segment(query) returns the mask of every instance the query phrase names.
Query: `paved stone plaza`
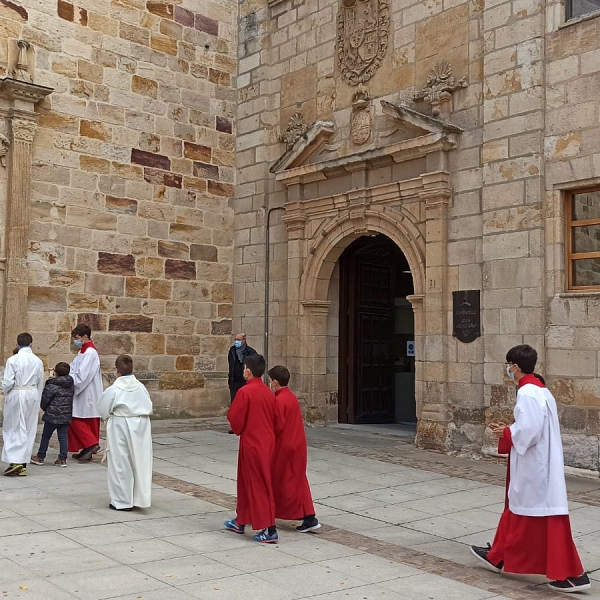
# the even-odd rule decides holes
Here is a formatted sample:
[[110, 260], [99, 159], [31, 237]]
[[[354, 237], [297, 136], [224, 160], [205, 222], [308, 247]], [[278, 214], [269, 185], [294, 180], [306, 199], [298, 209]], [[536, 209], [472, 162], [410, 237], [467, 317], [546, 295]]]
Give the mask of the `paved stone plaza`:
[[[290, 523], [279, 523], [280, 543], [276, 546], [255, 544], [247, 533], [244, 537], [223, 530], [222, 522], [233, 514], [238, 438], [226, 434], [225, 422], [216, 420], [154, 422], [155, 471], [152, 509], [123, 513], [109, 511], [105, 468], [97, 461], [83, 465], [71, 460], [66, 470], [53, 467], [54, 451], [51, 447], [45, 467], [29, 466], [27, 477], [0, 478], [0, 590], [3, 598], [24, 598], [44, 600], [79, 598], [89, 600], [108, 598], [178, 600], [186, 598], [219, 599], [322, 599], [453, 600], [561, 598], [546, 588], [542, 577], [496, 576], [475, 564], [467, 545], [491, 541], [503, 503], [504, 465], [453, 457], [415, 449], [408, 437], [393, 435], [388, 429], [335, 427], [309, 429], [309, 477], [323, 527], [318, 534], [297, 534]], [[573, 532], [585, 565], [596, 586], [580, 597], [600, 599], [600, 483], [597, 479], [568, 476]]]

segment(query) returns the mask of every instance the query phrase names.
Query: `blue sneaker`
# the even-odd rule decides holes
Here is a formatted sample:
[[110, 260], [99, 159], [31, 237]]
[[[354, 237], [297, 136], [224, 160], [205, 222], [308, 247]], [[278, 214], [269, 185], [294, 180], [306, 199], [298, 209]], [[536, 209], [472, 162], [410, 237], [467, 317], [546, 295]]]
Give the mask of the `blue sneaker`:
[[264, 529], [253, 536], [254, 541], [264, 543], [271, 543], [275, 544], [278, 543], [278, 533], [276, 532], [272, 534], [268, 534], [268, 529]]
[[238, 525], [235, 518], [224, 522], [224, 524], [227, 529], [239, 534], [244, 534], [245, 529], [245, 525]]

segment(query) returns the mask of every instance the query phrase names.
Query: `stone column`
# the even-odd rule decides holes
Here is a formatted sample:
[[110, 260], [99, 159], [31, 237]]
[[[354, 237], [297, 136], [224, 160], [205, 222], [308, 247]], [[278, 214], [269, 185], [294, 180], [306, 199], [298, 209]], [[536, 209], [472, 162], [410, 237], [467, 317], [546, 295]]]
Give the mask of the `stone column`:
[[35, 120], [23, 118], [13, 118], [11, 125], [11, 147], [8, 164], [7, 212], [6, 225], [6, 240], [5, 299], [3, 305], [3, 314], [5, 336], [4, 343], [4, 357], [10, 355], [18, 333], [27, 329], [27, 307], [28, 285], [27, 262], [28, 233], [30, 221], [30, 198], [32, 147], [36, 126]]
[[424, 397], [420, 407], [421, 412], [417, 432], [417, 442], [420, 446], [442, 448], [447, 445], [447, 424], [451, 419], [451, 412], [448, 403], [447, 377], [448, 365], [448, 330], [447, 317], [448, 307], [447, 270], [447, 219], [448, 207], [451, 200], [450, 174], [444, 170], [422, 175], [423, 187], [419, 197], [425, 202], [426, 220], [426, 291], [423, 305], [424, 335], [422, 371], [420, 375], [424, 381], [423, 390]]
[[8, 168], [6, 223], [4, 235], [5, 243], [5, 279], [1, 326], [2, 338], [2, 361], [12, 353], [18, 333], [27, 329], [27, 308], [28, 288], [27, 259], [28, 237], [30, 222], [30, 200], [33, 141], [37, 125], [37, 115], [34, 111], [35, 104], [50, 93], [53, 89], [10, 78], [0, 79], [0, 99], [2, 103], [2, 112], [7, 120], [10, 136], [10, 145], [7, 164]]

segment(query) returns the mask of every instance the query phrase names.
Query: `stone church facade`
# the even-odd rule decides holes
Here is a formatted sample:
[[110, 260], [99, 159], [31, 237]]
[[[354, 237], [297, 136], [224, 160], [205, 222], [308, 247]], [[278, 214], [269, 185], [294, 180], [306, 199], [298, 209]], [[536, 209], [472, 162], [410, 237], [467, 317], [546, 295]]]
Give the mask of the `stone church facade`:
[[[493, 449], [484, 424], [510, 417], [516, 392], [505, 376], [505, 353], [513, 344], [528, 343], [538, 348], [541, 371], [558, 399], [568, 464], [598, 471], [600, 311], [599, 279], [600, 155], [599, 136], [600, 34], [599, 3], [527, 0], [501, 1], [273, 0], [241, 3], [238, 76], [237, 163], [234, 281], [234, 321], [256, 336], [264, 334], [265, 270], [268, 274], [268, 362], [287, 362], [310, 420], [360, 422], [417, 420], [417, 445], [478, 453]], [[270, 246], [267, 259], [264, 250], [266, 227]]]
[[117, 353], [132, 353], [161, 416], [197, 416], [221, 413], [227, 405], [226, 356], [233, 329], [247, 332], [250, 345], [265, 354], [269, 365], [288, 364], [308, 422], [416, 422], [416, 441], [420, 446], [479, 453], [492, 448], [484, 424], [511, 416], [515, 388], [505, 379], [504, 356], [509, 346], [527, 342], [539, 349], [540, 369], [559, 402], [567, 461], [571, 465], [599, 471], [600, 399], [600, 104], [600, 3], [595, 0], [242, 0], [51, 0], [0, 0], [0, 167], [2, 342], [4, 358], [11, 352], [15, 334], [26, 325], [47, 365], [72, 356], [68, 334], [77, 321], [91, 324], [107, 374]]

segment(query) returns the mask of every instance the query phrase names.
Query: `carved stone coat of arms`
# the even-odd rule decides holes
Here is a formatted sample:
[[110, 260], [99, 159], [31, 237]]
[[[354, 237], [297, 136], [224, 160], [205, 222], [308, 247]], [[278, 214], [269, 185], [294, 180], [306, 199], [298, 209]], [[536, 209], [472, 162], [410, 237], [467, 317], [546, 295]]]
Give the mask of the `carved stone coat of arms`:
[[340, 71], [343, 79], [349, 84], [355, 86], [365, 82], [372, 78], [382, 61], [388, 46], [390, 21], [389, 10], [389, 0], [341, 0], [338, 15], [338, 28], [337, 49]]

